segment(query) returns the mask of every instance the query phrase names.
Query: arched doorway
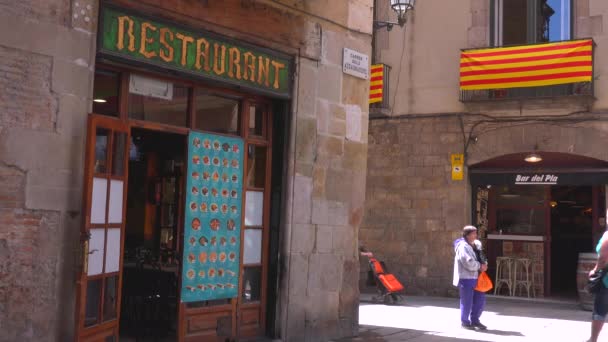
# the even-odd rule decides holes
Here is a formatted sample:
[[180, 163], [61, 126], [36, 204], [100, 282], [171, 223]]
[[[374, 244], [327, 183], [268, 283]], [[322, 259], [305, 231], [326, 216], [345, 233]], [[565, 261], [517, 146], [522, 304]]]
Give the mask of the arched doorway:
[[[605, 227], [606, 203], [606, 193], [605, 188], [608, 183], [608, 162], [572, 154], [552, 152], [535, 152], [536, 157], [529, 153], [516, 153], [493, 158], [470, 166], [469, 171], [471, 184], [473, 188], [473, 220], [479, 225], [486, 243], [491, 268], [490, 273], [495, 276], [496, 259], [501, 257], [529, 260], [534, 281], [534, 295], [567, 298], [576, 297], [576, 271], [579, 253], [591, 252]], [[515, 295], [528, 296], [527, 292], [518, 288]], [[498, 293], [513, 295], [513, 283], [510, 292], [503, 289]]]

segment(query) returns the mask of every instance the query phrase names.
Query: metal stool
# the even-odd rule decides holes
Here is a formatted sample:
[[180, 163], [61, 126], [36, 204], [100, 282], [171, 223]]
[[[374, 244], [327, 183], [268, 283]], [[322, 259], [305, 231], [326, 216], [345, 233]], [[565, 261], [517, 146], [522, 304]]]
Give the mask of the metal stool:
[[510, 257], [496, 257], [496, 273], [494, 290], [494, 294], [497, 295], [500, 289], [503, 285], [506, 285], [509, 295], [513, 297], [514, 291], [514, 282], [513, 284], [514, 276], [513, 267], [514, 263], [514, 259]]
[[527, 297], [530, 298], [530, 292], [532, 292], [532, 296], [535, 297], [535, 284], [534, 280], [535, 276], [534, 271], [531, 260], [527, 258], [514, 258], [514, 286], [513, 295], [515, 295], [520, 287], [527, 291]]

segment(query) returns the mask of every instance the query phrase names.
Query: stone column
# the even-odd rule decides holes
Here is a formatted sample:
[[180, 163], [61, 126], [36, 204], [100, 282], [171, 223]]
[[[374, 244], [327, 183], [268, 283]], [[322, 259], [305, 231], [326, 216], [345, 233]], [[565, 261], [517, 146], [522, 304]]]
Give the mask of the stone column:
[[358, 257], [358, 230], [362, 219], [364, 207], [367, 160], [368, 104], [368, 81], [342, 73], [342, 51], [347, 47], [371, 56], [371, 35], [343, 31], [323, 30], [323, 51], [320, 61], [299, 58], [297, 62], [296, 96], [291, 130], [292, 134], [289, 152], [289, 182], [287, 200], [287, 221], [283, 249], [285, 275], [282, 279], [281, 294], [282, 338], [287, 341], [321, 341], [356, 334], [358, 329], [359, 278]]

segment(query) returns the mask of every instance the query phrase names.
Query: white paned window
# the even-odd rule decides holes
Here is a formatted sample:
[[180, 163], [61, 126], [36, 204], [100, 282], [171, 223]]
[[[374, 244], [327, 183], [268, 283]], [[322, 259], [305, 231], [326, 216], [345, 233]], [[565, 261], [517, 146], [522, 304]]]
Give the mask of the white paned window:
[[103, 178], [93, 178], [92, 200], [91, 205], [91, 224], [102, 224], [106, 223], [105, 218], [106, 211], [107, 189], [107, 180]]
[[245, 225], [250, 226], [261, 227], [263, 224], [263, 212], [264, 196], [263, 192], [251, 191], [246, 191], [245, 217]]
[[122, 223], [123, 205], [123, 181], [117, 180], [111, 180], [110, 187], [109, 212], [108, 219], [109, 223]]
[[106, 257], [105, 266], [105, 273], [118, 272], [119, 268], [120, 261], [121, 241], [121, 228], [108, 228], [107, 239]]
[[243, 262], [245, 265], [252, 264], [260, 264], [262, 256], [262, 230], [258, 229], [246, 229], [244, 233], [244, 251]]

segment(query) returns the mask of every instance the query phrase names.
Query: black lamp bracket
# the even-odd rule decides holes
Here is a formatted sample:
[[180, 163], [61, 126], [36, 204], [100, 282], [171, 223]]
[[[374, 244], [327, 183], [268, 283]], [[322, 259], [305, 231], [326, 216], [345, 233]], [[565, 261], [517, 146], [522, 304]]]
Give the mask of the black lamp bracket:
[[405, 15], [399, 17], [397, 22], [383, 21], [374, 21], [373, 24], [374, 29], [378, 29], [385, 28], [390, 32], [395, 25], [402, 27], [406, 24], [406, 19]]

